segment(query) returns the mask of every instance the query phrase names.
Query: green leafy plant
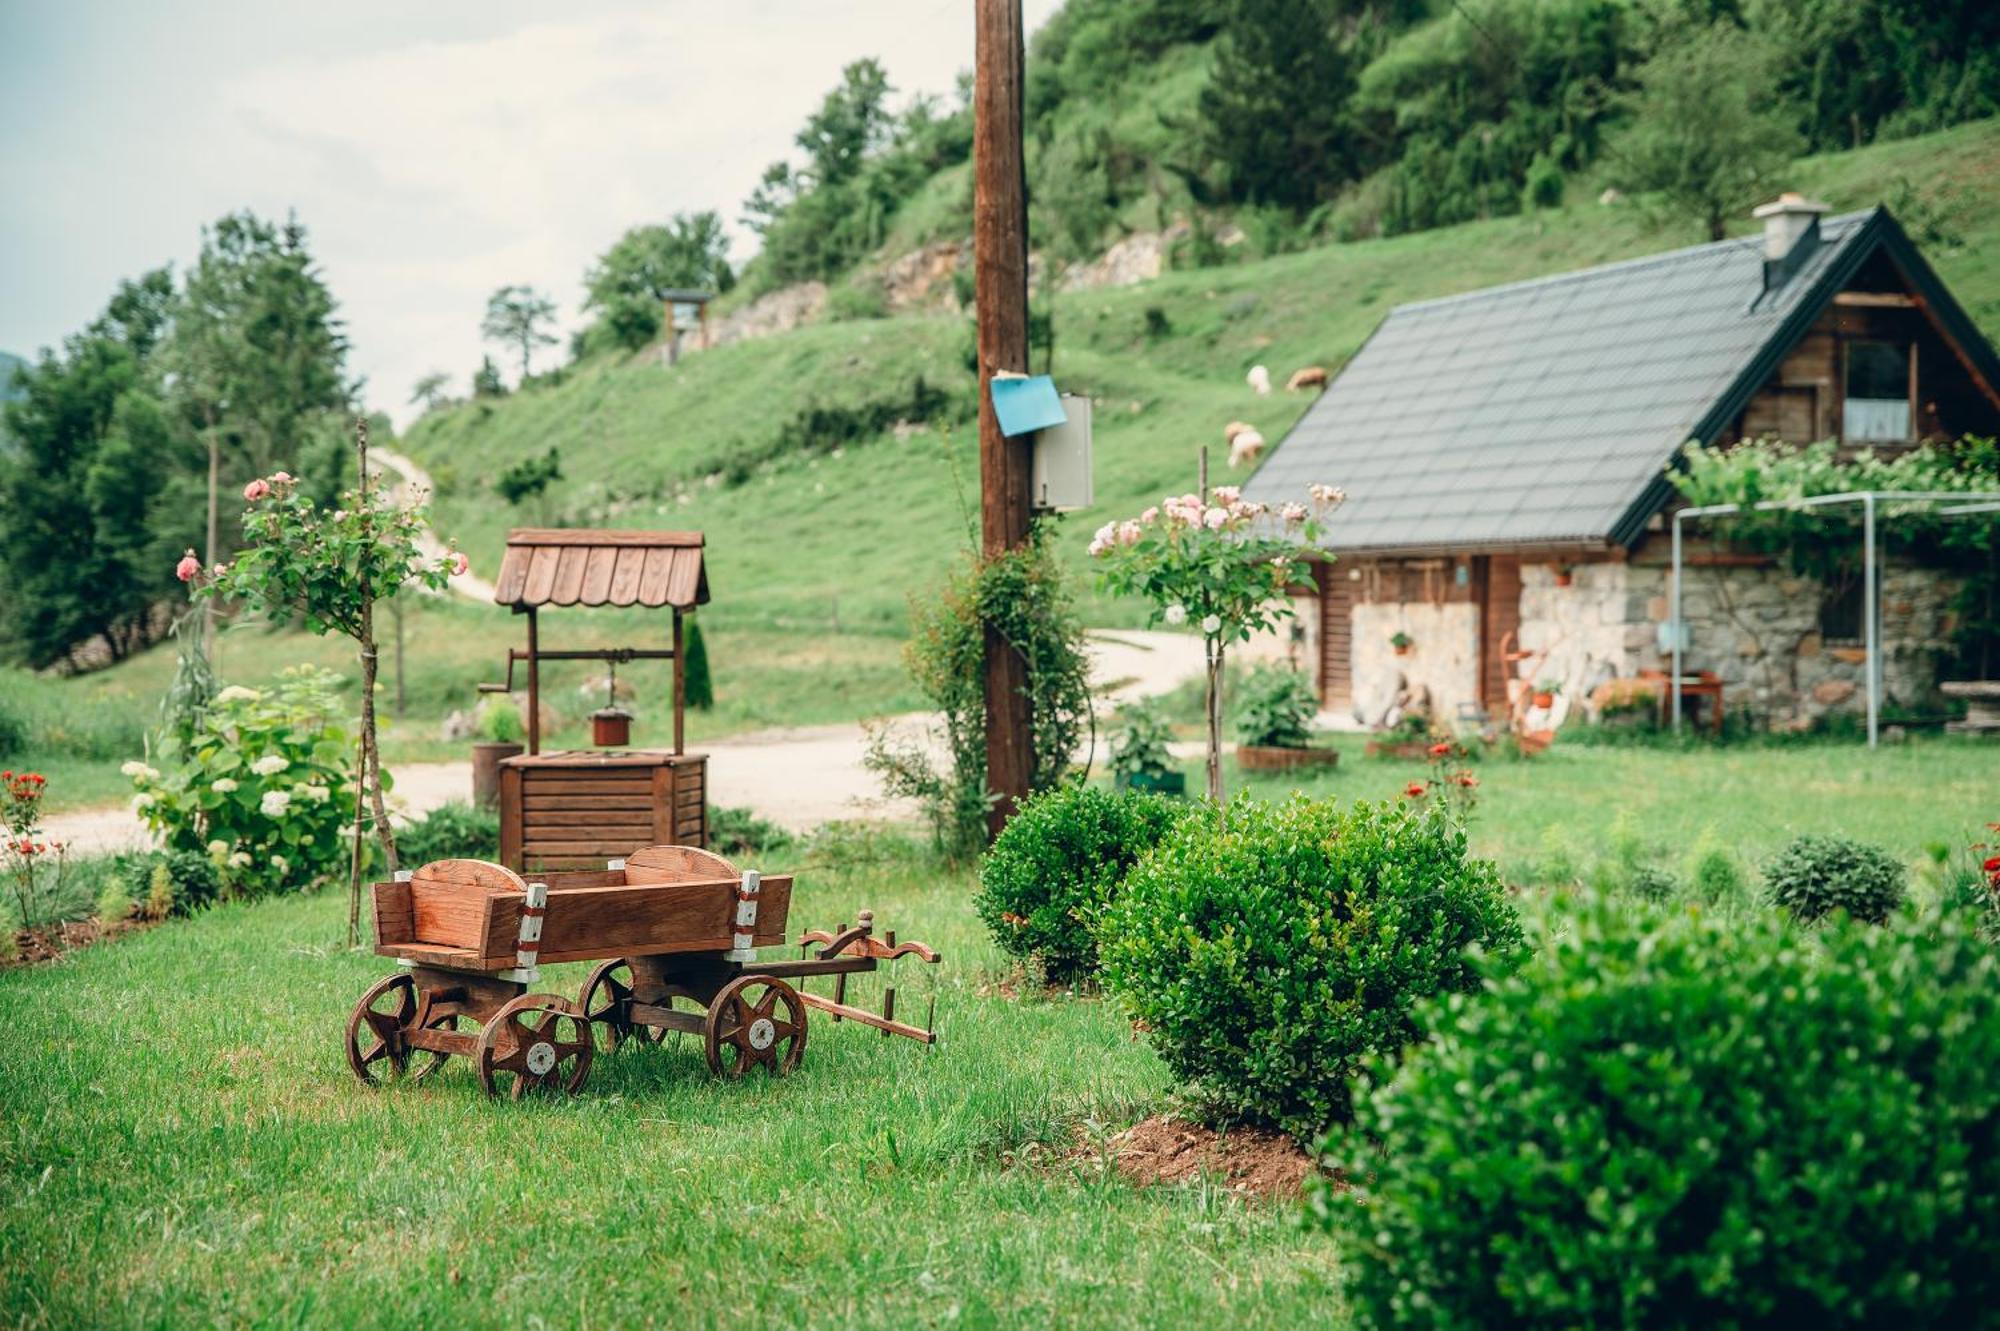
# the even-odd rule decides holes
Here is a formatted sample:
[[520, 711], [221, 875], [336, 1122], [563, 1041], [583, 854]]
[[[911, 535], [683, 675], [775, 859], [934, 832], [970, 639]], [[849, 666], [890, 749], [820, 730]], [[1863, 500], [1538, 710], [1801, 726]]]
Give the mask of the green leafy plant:
[[1704, 827], [1686, 856], [1685, 878], [1696, 900], [1708, 906], [1742, 903], [1748, 893], [1744, 875], [1736, 857], [1722, 842], [1712, 827]]
[[1400, 630], [1390, 635], [1389, 641], [1391, 646], [1399, 652], [1409, 649], [1414, 643], [1414, 639], [1407, 633]]
[[1640, 916], [1604, 901], [1551, 929], [1516, 975], [1492, 974], [1485, 994], [1452, 996], [1422, 1014], [1433, 1038], [1361, 1104], [1352, 1130], [1328, 1143], [1327, 1162], [1343, 1171], [1349, 1187], [1314, 1186], [1308, 1208], [1341, 1239], [1349, 1305], [1360, 1327], [1968, 1326], [1987, 1321], [2000, 1287], [2000, 1155], [1993, 1148], [1994, 1105], [2000, 1104], [2000, 977], [1992, 950], [1963, 929], [1901, 930], [1838, 925], [1808, 935], [1773, 911], [1730, 920], [1703, 911]]
[[1104, 524], [1090, 541], [1089, 554], [1102, 562], [1101, 584], [1111, 593], [1141, 596], [1152, 603], [1151, 622], [1175, 625], [1194, 623], [1205, 643], [1208, 794], [1213, 803], [1222, 803], [1221, 759], [1222, 685], [1225, 647], [1268, 629], [1291, 612], [1288, 594], [1299, 549], [1318, 540], [1317, 520], [1343, 500], [1343, 493], [1330, 485], [1309, 486], [1310, 505], [1290, 502], [1274, 510], [1268, 505], [1243, 500], [1237, 487], [1216, 487], [1205, 496], [1193, 493], [1171, 496], [1135, 519]]
[[1320, 707], [1317, 692], [1304, 673], [1283, 664], [1272, 663], [1253, 668], [1238, 697], [1238, 739], [1246, 745], [1301, 749], [1310, 746], [1311, 724]]
[[1360, 803], [1348, 807], [1297, 797], [1279, 806], [1242, 799], [1188, 816], [1130, 874], [1102, 920], [1098, 937], [1105, 981], [1144, 1025], [1148, 1038], [1177, 1075], [1196, 1084], [1227, 1112], [1278, 1124], [1306, 1138], [1349, 1116], [1353, 1078], [1371, 1056], [1395, 1057], [1422, 1033], [1413, 1013], [1420, 999], [1476, 987], [1475, 951], [1511, 957], [1521, 942], [1520, 926], [1492, 865], [1469, 855], [1462, 826], [1438, 810]]
[[1135, 777], [1163, 777], [1175, 771], [1170, 747], [1172, 730], [1157, 704], [1147, 698], [1125, 704], [1117, 713], [1109, 741], [1111, 768], [1116, 775], [1128, 779]]
[[1796, 838], [1764, 867], [1764, 882], [1773, 902], [1804, 922], [1818, 920], [1839, 909], [1859, 920], [1876, 923], [1886, 920], [1906, 897], [1906, 865], [1881, 848], [1843, 837], [1806, 835]]
[[1662, 903], [1672, 899], [1679, 889], [1679, 881], [1671, 872], [1657, 866], [1642, 865], [1634, 868], [1625, 879], [1624, 890], [1642, 900], [1653, 903]]
[[1004, 952], [1033, 962], [1051, 984], [1093, 977], [1099, 965], [1094, 926], [1132, 866], [1172, 828], [1188, 806], [1161, 796], [1072, 783], [1025, 801], [982, 861], [975, 907]]
[[136, 906], [121, 884], [114, 883], [101, 891], [94, 904], [94, 913], [103, 926], [107, 927], [126, 921], [134, 912]]
[[472, 859], [493, 861], [499, 858], [500, 830], [497, 811], [454, 801], [435, 807], [424, 818], [404, 826], [398, 843], [409, 864], [420, 865], [444, 859]]
[[337, 675], [310, 667], [293, 667], [266, 691], [231, 685], [211, 700], [186, 746], [174, 745], [161, 758], [165, 771], [134, 760], [123, 767], [136, 789], [134, 808], [170, 850], [207, 857], [222, 866], [222, 877], [237, 891], [250, 894], [308, 887], [332, 873], [345, 853], [342, 829], [355, 798], [351, 740], [333, 721]]
[[531, 499], [545, 515], [544, 500], [548, 489], [553, 482], [562, 479], [559, 447], [551, 446], [543, 456], [526, 458], [503, 470], [494, 481], [494, 490], [511, 506], [518, 507]]
[[797, 840], [787, 830], [746, 808], [710, 805], [707, 812], [708, 820], [709, 848], [729, 858], [758, 857], [788, 852], [794, 848]]
[[492, 695], [482, 700], [475, 713], [474, 722], [475, 734], [483, 741], [491, 743], [518, 744], [525, 738], [526, 729], [520, 706], [512, 697], [504, 695]]

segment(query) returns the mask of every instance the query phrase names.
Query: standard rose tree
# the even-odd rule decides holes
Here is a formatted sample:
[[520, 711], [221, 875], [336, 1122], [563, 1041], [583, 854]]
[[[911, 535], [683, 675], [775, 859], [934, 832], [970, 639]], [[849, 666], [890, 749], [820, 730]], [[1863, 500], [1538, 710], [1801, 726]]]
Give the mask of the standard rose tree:
[[380, 767], [374, 700], [378, 656], [373, 631], [373, 605], [412, 584], [436, 590], [469, 567], [465, 556], [452, 548], [436, 560], [425, 557], [420, 539], [428, 523], [422, 504], [398, 505], [368, 469], [366, 421], [356, 423], [360, 484], [342, 496], [340, 507], [330, 511], [317, 507], [285, 471], [251, 481], [245, 488], [244, 532], [249, 541], [232, 562], [204, 571], [190, 550], [175, 570], [194, 596], [238, 603], [255, 612], [286, 623], [298, 618], [315, 634], [337, 632], [356, 640], [361, 664], [361, 760], [355, 805], [355, 827], [350, 896], [350, 945], [357, 937], [361, 874], [364, 794], [372, 809], [375, 832], [393, 873], [398, 861], [384, 799], [385, 781]]
[[1088, 552], [1103, 563], [1102, 584], [1113, 593], [1142, 595], [1153, 603], [1152, 622], [1174, 625], [1198, 623], [1205, 640], [1208, 735], [1207, 773], [1209, 797], [1221, 803], [1220, 741], [1222, 664], [1226, 644], [1246, 640], [1292, 614], [1287, 593], [1299, 551], [1318, 541], [1319, 521], [1345, 498], [1343, 492], [1329, 485], [1312, 485], [1308, 491], [1310, 502], [1272, 506], [1242, 499], [1238, 487], [1215, 487], [1206, 498], [1193, 492], [1169, 497], [1134, 520], [1106, 524], [1095, 534]]

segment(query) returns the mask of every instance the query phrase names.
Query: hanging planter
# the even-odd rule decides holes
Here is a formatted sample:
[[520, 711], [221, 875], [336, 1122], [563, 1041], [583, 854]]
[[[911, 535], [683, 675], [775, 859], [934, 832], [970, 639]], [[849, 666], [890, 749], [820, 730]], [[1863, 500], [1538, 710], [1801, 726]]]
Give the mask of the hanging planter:
[[629, 744], [632, 713], [614, 706], [594, 711], [590, 717], [592, 725], [592, 742], [594, 747], [622, 747]]
[[1553, 707], [1555, 698], [1560, 692], [1560, 684], [1554, 681], [1542, 681], [1535, 685], [1531, 698], [1532, 705], [1540, 709], [1547, 710]]
[[1558, 565], [1555, 570], [1554, 585], [1560, 588], [1565, 588], [1571, 586], [1573, 581], [1573, 568], [1568, 565]]
[[1414, 640], [1405, 632], [1399, 631], [1391, 635], [1389, 641], [1395, 655], [1400, 657], [1409, 655], [1414, 645]]

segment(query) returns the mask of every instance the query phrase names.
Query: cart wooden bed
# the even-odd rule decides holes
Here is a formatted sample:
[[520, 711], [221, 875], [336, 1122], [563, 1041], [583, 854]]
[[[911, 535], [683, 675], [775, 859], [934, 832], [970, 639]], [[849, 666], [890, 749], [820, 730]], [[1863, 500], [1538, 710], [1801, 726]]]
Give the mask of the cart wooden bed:
[[[854, 927], [804, 933], [798, 944], [820, 951], [795, 959], [759, 961], [756, 949], [785, 944], [792, 878], [739, 870], [722, 856], [694, 847], [659, 844], [610, 862], [605, 870], [537, 875], [532, 882], [498, 864], [466, 860], [436, 861], [373, 889], [378, 954], [396, 959], [400, 968], [364, 993], [346, 1023], [345, 1052], [355, 1075], [371, 1086], [388, 1076], [424, 1080], [453, 1055], [471, 1058], [487, 1094], [520, 1097], [535, 1089], [575, 1090], [582, 1086], [599, 1043], [612, 1050], [635, 1038], [655, 1044], [670, 1030], [698, 1036], [713, 1072], [735, 1078], [760, 1065], [776, 1076], [796, 1068], [805, 1048], [810, 1008], [931, 1044], [933, 1032], [894, 1019], [894, 988], [886, 989], [880, 1016], [844, 1003], [845, 977], [909, 955], [934, 964], [939, 955], [921, 943], [876, 940], [868, 911]], [[578, 1001], [532, 989], [543, 963], [599, 960]], [[803, 991], [804, 981], [817, 975], [835, 976], [834, 998]]]

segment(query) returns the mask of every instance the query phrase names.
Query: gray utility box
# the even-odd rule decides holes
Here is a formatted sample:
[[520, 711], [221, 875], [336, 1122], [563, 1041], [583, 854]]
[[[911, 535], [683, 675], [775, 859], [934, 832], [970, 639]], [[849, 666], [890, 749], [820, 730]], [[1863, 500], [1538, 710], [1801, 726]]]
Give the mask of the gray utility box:
[[1065, 511], [1086, 508], [1093, 504], [1091, 400], [1087, 395], [1061, 394], [1061, 399], [1067, 418], [1065, 422], [1036, 432], [1032, 447], [1032, 507], [1040, 511]]

